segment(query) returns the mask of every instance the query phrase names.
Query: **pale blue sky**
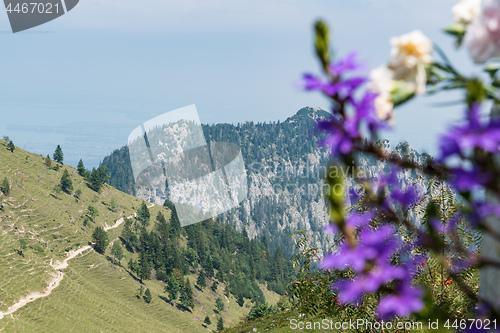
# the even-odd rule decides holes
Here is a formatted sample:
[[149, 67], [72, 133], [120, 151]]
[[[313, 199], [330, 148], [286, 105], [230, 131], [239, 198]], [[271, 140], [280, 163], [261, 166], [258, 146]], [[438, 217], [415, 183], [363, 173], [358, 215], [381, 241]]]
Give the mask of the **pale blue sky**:
[[[304, 71], [317, 71], [318, 67], [312, 52], [312, 23], [321, 16], [332, 25], [334, 46], [340, 55], [357, 49], [370, 67], [376, 67], [388, 59], [390, 49], [389, 38], [418, 28], [439, 44], [466, 73], [476, 72], [464, 50], [455, 52], [451, 40], [440, 31], [450, 22], [454, 0], [363, 0], [325, 1], [265, 0], [239, 1], [232, 0], [144, 1], [118, 0], [82, 0], [71, 12], [54, 21], [22, 33], [11, 34], [6, 12], [0, 12], [1, 75], [0, 80], [0, 135], [8, 134], [18, 146], [36, 153], [51, 154], [58, 143], [62, 146], [68, 164], [75, 165], [81, 157], [88, 167], [97, 166], [104, 156], [125, 144], [129, 133], [141, 123], [162, 113], [195, 103], [203, 123], [285, 120], [303, 106], [328, 106], [320, 96], [299, 91], [293, 85]], [[444, 130], [447, 122], [460, 117], [461, 107], [431, 108], [432, 103], [459, 99], [456, 94], [435, 98], [424, 98], [396, 112], [396, 132], [386, 135], [392, 142], [407, 139], [414, 147], [434, 153], [435, 136]]]

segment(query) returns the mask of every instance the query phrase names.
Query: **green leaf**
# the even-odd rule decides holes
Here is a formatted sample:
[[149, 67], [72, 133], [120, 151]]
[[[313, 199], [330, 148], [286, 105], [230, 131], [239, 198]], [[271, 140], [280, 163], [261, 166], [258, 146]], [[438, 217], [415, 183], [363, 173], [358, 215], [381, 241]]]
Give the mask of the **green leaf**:
[[445, 32], [451, 35], [461, 37], [465, 34], [466, 30], [466, 25], [462, 23], [453, 23], [445, 29]]
[[492, 78], [497, 72], [500, 68], [500, 62], [489, 62], [484, 69], [485, 72], [489, 73]]
[[406, 102], [415, 96], [415, 90], [413, 86], [404, 81], [399, 80], [395, 80], [397, 81], [394, 81], [394, 86], [392, 91], [391, 92], [391, 101], [393, 102], [394, 106], [400, 105]]
[[318, 20], [315, 24], [315, 49], [316, 53], [322, 64], [324, 71], [328, 73], [328, 68], [331, 62], [332, 55], [330, 50], [329, 29], [328, 24], [322, 20]]
[[477, 78], [473, 78], [466, 82], [467, 104], [471, 105], [476, 102], [481, 102], [485, 100], [487, 96], [487, 90], [484, 85], [482, 81]]

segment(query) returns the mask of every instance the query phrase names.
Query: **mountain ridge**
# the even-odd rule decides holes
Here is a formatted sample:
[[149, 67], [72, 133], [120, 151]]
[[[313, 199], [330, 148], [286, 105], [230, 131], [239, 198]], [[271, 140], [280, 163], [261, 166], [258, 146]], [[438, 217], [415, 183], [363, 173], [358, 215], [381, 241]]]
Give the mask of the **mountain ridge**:
[[[314, 245], [329, 248], [332, 244], [330, 238], [323, 233], [323, 228], [329, 221], [322, 190], [323, 186], [323, 175], [330, 160], [329, 151], [317, 145], [324, 136], [318, 129], [316, 125], [317, 120], [329, 117], [327, 112], [318, 108], [304, 107], [283, 122], [258, 123], [250, 122], [235, 125], [225, 124], [203, 125], [206, 142], [231, 142], [240, 145], [247, 172], [249, 191], [248, 196], [239, 207], [220, 215], [220, 219], [235, 226], [239, 230], [245, 230], [251, 238], [264, 238], [269, 242], [272, 252], [279, 247], [289, 256], [294, 253], [295, 241], [287, 235], [299, 230], [306, 229]], [[164, 184], [164, 179], [157, 179], [148, 187], [134, 187], [132, 174], [123, 173], [127, 166], [127, 147], [123, 147], [104, 158], [102, 165], [109, 167], [111, 176], [110, 184], [150, 202], [160, 202], [167, 197], [158, 197], [155, 188]], [[429, 155], [420, 154], [407, 143], [401, 143], [391, 150], [388, 140], [381, 140], [377, 143], [382, 146], [384, 150], [409, 158], [418, 163], [423, 163]], [[366, 170], [367, 176], [372, 177], [389, 167], [368, 156], [364, 155], [358, 158], [361, 167]], [[407, 171], [402, 177], [406, 183], [419, 176], [417, 171]], [[353, 186], [352, 179], [346, 186]]]

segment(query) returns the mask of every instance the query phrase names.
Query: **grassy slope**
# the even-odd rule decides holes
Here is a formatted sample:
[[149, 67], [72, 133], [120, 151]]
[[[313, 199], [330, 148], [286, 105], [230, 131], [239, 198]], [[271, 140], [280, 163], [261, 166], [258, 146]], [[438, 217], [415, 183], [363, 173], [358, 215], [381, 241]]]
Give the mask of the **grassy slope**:
[[[0, 181], [7, 177], [12, 185], [10, 197], [2, 197], [4, 211], [0, 213], [0, 311], [4, 311], [22, 297], [33, 291], [42, 291], [53, 274], [58, 274], [49, 264], [50, 260], [60, 260], [65, 258], [67, 250], [80, 248], [90, 241], [92, 231], [96, 225], [113, 225], [119, 217], [132, 215], [142, 202], [138, 199], [106, 186], [99, 195], [89, 189], [73, 167], [64, 166], [58, 171], [47, 168], [42, 157], [16, 148], [14, 153], [7, 151], [4, 144], [0, 142]], [[149, 305], [136, 297], [140, 284], [123, 268], [111, 264], [107, 258], [90, 250], [69, 261], [69, 266], [65, 271], [66, 276], [59, 287], [49, 296], [30, 303], [13, 314], [0, 320], [0, 330], [19, 332], [68, 331], [109, 332], [113, 331], [128, 332], [153, 332], [157, 331], [178, 332], [198, 332], [215, 329], [218, 314], [214, 312], [216, 298], [221, 296], [227, 308], [221, 313], [226, 327], [236, 325], [252, 306], [247, 299], [243, 307], [238, 306], [232, 294], [227, 300], [223, 293], [224, 284], [220, 284], [216, 294], [206, 287], [202, 292], [194, 288], [197, 305], [193, 312], [183, 312], [164, 300], [163, 283], [148, 280], [146, 284], [153, 294], [153, 301]], [[53, 190], [63, 173], [64, 168], [69, 169], [75, 190], [82, 190], [81, 200], [77, 201], [73, 196]], [[83, 216], [89, 204], [100, 211], [95, 223], [83, 228]], [[23, 250], [24, 258], [16, 251], [21, 249], [19, 238], [26, 239], [28, 247]], [[153, 218], [160, 209], [168, 217], [169, 213], [165, 208], [156, 206], [150, 209]], [[110, 239], [115, 239], [121, 231], [122, 226], [109, 231]], [[211, 317], [212, 324], [206, 328], [201, 325], [206, 315]], [[113, 198], [119, 206], [114, 212], [108, 207]], [[265, 291], [268, 298], [275, 299], [274, 293]], [[193, 286], [197, 276], [193, 274], [189, 277]], [[132, 255], [128, 253], [122, 263], [126, 263]]]

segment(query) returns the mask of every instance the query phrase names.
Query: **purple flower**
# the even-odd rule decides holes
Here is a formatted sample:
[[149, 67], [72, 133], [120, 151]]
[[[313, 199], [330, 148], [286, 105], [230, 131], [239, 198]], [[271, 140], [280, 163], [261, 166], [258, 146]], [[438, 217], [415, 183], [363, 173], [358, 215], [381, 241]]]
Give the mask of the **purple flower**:
[[425, 190], [420, 184], [416, 184], [408, 185], [405, 190], [402, 183], [398, 182], [392, 188], [385, 199], [383, 205], [384, 208], [388, 209], [394, 204], [398, 204], [404, 209], [402, 210], [407, 210], [410, 206], [414, 205], [421, 200]]
[[[356, 247], [352, 248], [349, 244], [345, 243], [341, 244], [338, 250], [333, 254], [329, 254], [324, 257], [321, 263], [322, 269], [333, 269], [344, 270], [351, 267], [355, 272], [360, 272], [364, 270], [367, 261], [372, 260], [379, 263], [383, 263], [389, 259], [400, 244], [395, 237], [395, 229], [391, 226], [385, 225], [376, 230], [365, 228], [360, 232], [359, 243]], [[357, 223], [367, 223], [369, 216], [364, 216], [357, 221]]]
[[417, 287], [413, 287], [405, 283], [401, 283], [396, 294], [387, 296], [381, 299], [379, 303], [379, 314], [381, 318], [393, 318], [394, 316], [407, 317], [412, 313], [420, 311], [424, 307], [424, 303], [422, 299], [422, 290]]
[[[335, 269], [344, 270], [351, 267], [358, 275], [352, 280], [343, 280], [335, 283], [333, 287], [338, 291], [338, 299], [343, 303], [358, 303], [364, 294], [373, 293], [392, 281], [399, 281], [396, 295], [387, 296], [383, 304], [381, 303], [381, 315], [387, 316], [393, 313], [407, 315], [416, 310], [423, 304], [420, 298], [421, 291], [414, 288], [410, 289], [405, 285], [409, 284], [416, 272], [421, 260], [420, 257], [404, 261], [401, 266], [393, 266], [390, 261], [395, 252], [401, 248], [402, 243], [397, 237], [396, 230], [390, 225], [383, 225], [374, 230], [369, 228], [369, 222], [373, 217], [373, 213], [350, 213], [346, 219], [346, 224], [353, 228], [360, 226], [359, 241], [355, 248], [346, 243], [341, 244], [336, 253], [326, 255], [321, 264], [323, 269]], [[406, 305], [400, 309], [396, 304], [407, 301]], [[370, 261], [370, 266], [366, 265]]]
[[346, 223], [348, 226], [357, 228], [358, 227], [364, 227], [368, 225], [371, 219], [375, 218], [374, 217], [373, 213], [369, 212], [360, 213], [354, 212], [350, 212], [347, 217], [346, 219]]
[[354, 101], [353, 99], [353, 104], [356, 110], [356, 118], [357, 122], [365, 121], [368, 125], [368, 129], [372, 132], [379, 129], [384, 129], [388, 128], [386, 123], [380, 120], [376, 113], [374, 102], [378, 95], [369, 91], [364, 94], [362, 99], [359, 101]]
[[[373, 214], [369, 212], [360, 213], [354, 212], [350, 212], [347, 216], [345, 221], [345, 225], [353, 229], [356, 228], [361, 228], [365, 227], [369, 224], [371, 219], [373, 219]], [[340, 231], [336, 224], [330, 223], [323, 229], [325, 233], [332, 235]]]
[[334, 234], [338, 232], [339, 230], [336, 224], [330, 223], [328, 225], [323, 228], [325, 229], [323, 229], [326, 234]]
[[[360, 213], [354, 212], [350, 212], [346, 218], [345, 222], [346, 226], [352, 228], [352, 229], [356, 228], [360, 228], [364, 227], [368, 225], [370, 221], [375, 216], [369, 212]], [[328, 234], [334, 234], [339, 232], [338, 225], [331, 223], [324, 228], [324, 232]]]
[[380, 192], [384, 190], [386, 188], [392, 186], [399, 186], [399, 181], [397, 177], [397, 175], [399, 171], [400, 170], [394, 167], [391, 171], [387, 173], [383, 173], [379, 175], [374, 184], [374, 189], [376, 192]]
[[340, 76], [346, 72], [353, 71], [361, 69], [363, 65], [357, 58], [357, 52], [353, 51], [343, 58], [334, 63], [335, 64], [330, 65], [329, 69], [330, 73], [331, 73], [336, 76]]
[[397, 168], [392, 168], [389, 173], [379, 175], [379, 176], [374, 185], [374, 190], [387, 196], [384, 201], [383, 206], [385, 209], [389, 209], [393, 204], [398, 203], [404, 210], [421, 200], [426, 190], [425, 187], [418, 183], [412, 184], [405, 187], [403, 183], [398, 179], [398, 175], [401, 171]]
[[348, 268], [352, 268], [355, 272], [361, 272], [365, 267], [367, 260], [374, 260], [377, 256], [377, 250], [371, 247], [359, 246], [352, 248], [346, 243], [342, 243], [337, 252], [333, 254], [329, 254], [324, 257], [321, 263], [321, 269], [333, 269], [344, 270]]
[[345, 98], [350, 98], [354, 91], [364, 83], [367, 82], [367, 79], [362, 77], [355, 77], [335, 82], [329, 83], [324, 86], [323, 90], [327, 95], [332, 96], [338, 94]]
[[441, 220], [435, 217], [431, 217], [429, 220], [429, 223], [431, 227], [441, 234], [449, 234], [455, 231], [457, 227], [458, 224], [464, 217], [460, 212], [449, 219], [445, 221], [441, 221]]
[[481, 173], [477, 166], [470, 170], [465, 170], [462, 168], [456, 168], [452, 169], [453, 178], [452, 179], [452, 183], [456, 189], [461, 192], [465, 192], [473, 190], [478, 187], [483, 185], [491, 180], [491, 176], [487, 174]]
[[360, 232], [359, 241], [360, 246], [377, 250], [377, 254], [376, 261], [383, 262], [389, 259], [400, 245], [401, 245], [399, 241], [396, 237], [396, 231], [392, 226], [388, 225], [384, 225], [375, 230], [370, 229], [366, 228]]
[[343, 303], [358, 303], [363, 295], [363, 294], [376, 292], [381, 286], [390, 282], [393, 280], [402, 278], [405, 274], [404, 268], [399, 267], [395, 267], [387, 263], [386, 265], [376, 268], [365, 274], [361, 275], [354, 280], [350, 281], [339, 281], [334, 285], [334, 289], [338, 291], [338, 299]]
[[[344, 107], [341, 113], [337, 108], [331, 113], [339, 118], [333, 117], [331, 119], [317, 123], [320, 129], [329, 133], [329, 136], [319, 144], [330, 147], [332, 155], [343, 154], [348, 154], [354, 149], [356, 142], [360, 140], [360, 129], [362, 122], [366, 123], [369, 131], [374, 134], [376, 130], [386, 126], [376, 115], [374, 103], [377, 95], [372, 92], [365, 92], [358, 101], [355, 95], [356, 90], [368, 80], [366, 77], [356, 76], [350, 77], [346, 75], [360, 68], [361, 64], [356, 59], [356, 53], [352, 52], [345, 57], [330, 65], [329, 70], [330, 74], [329, 81], [325, 81], [311, 74], [306, 74], [303, 76], [304, 88], [307, 90], [318, 90], [344, 104]], [[353, 110], [350, 115], [348, 110]]]
[[416, 185], [411, 185], [406, 188], [406, 190], [404, 190], [397, 188], [392, 191], [391, 196], [395, 201], [399, 202], [399, 203], [405, 210], [410, 206], [414, 204], [421, 199], [420, 195], [419, 195], [421, 192], [419, 186], [415, 184]]
[[322, 130], [328, 132], [330, 135], [319, 143], [322, 145], [330, 147], [332, 155], [336, 155], [339, 153], [346, 154], [352, 151], [355, 145], [356, 141], [360, 139], [360, 129], [362, 122], [366, 122], [369, 130], [372, 132], [385, 126], [375, 115], [374, 100], [377, 97], [373, 93], [367, 92], [359, 102], [355, 101], [353, 97], [352, 103], [355, 108], [355, 114], [351, 116], [347, 116], [340, 120], [334, 117], [328, 120], [318, 122], [318, 127]]
[[321, 129], [330, 133], [328, 137], [319, 143], [324, 146], [328, 146], [331, 150], [332, 155], [336, 155], [340, 152], [344, 154], [348, 153], [354, 148], [355, 140], [359, 137], [359, 133], [356, 125], [352, 121], [348, 120], [344, 122], [334, 118], [326, 121], [319, 121], [317, 126]]
[[349, 188], [349, 194], [348, 192], [350, 203], [353, 205], [358, 201], [364, 191], [364, 189], [362, 186], [358, 185]]
[[325, 83], [311, 74], [304, 74], [303, 78], [304, 88], [304, 89], [309, 91], [314, 90], [322, 90]]
[[450, 271], [452, 274], [456, 274], [460, 273], [468, 268], [473, 264], [475, 263], [477, 253], [473, 252], [469, 254], [470, 258], [466, 259], [458, 259], [452, 260], [451, 265]]
[[463, 155], [469, 150], [475, 148], [479, 148], [489, 152], [493, 152], [497, 151], [500, 144], [500, 119], [492, 118], [487, 122], [481, 124], [480, 117], [480, 104], [474, 104], [467, 114], [467, 124], [453, 127], [448, 134], [442, 136], [440, 140], [440, 147], [441, 155], [439, 159], [442, 162], [447, 158], [454, 155]]
[[473, 201], [471, 204], [471, 213], [468, 214], [469, 220], [475, 226], [476, 226], [483, 221], [488, 217], [493, 216], [500, 216], [500, 206], [494, 204], [477, 201]]
[[315, 90], [319, 90], [329, 96], [339, 95], [343, 98], [349, 98], [357, 88], [367, 81], [367, 79], [362, 77], [357, 77], [346, 79], [341, 80], [334, 82], [324, 82], [320, 79], [310, 74], [303, 75], [304, 89], [308, 91]]

